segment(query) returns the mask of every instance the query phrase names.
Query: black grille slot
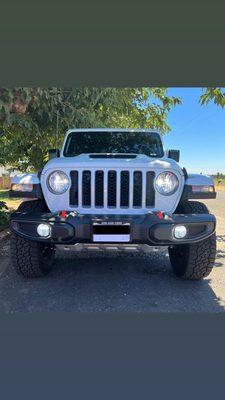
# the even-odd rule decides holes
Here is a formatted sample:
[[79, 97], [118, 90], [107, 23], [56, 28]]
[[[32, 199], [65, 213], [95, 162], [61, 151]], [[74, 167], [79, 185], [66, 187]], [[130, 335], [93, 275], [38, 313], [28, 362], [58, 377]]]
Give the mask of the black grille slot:
[[71, 205], [78, 206], [78, 171], [71, 171], [70, 174], [71, 180], [70, 197], [70, 203]]
[[95, 206], [98, 207], [103, 207], [104, 201], [104, 175], [103, 171], [96, 171], [95, 174]]
[[140, 171], [136, 171], [134, 172], [133, 187], [133, 205], [134, 207], [138, 207], [142, 205], [142, 172]]
[[147, 172], [146, 181], [146, 207], [154, 206], [155, 202], [155, 198], [154, 181], [155, 173], [150, 171], [151, 172]]
[[120, 206], [123, 207], [128, 207], [129, 205], [129, 186], [130, 180], [129, 175], [129, 171], [122, 171], [121, 174], [121, 179], [120, 196]]
[[89, 171], [83, 171], [82, 180], [82, 204], [84, 207], [87, 206], [91, 206], [91, 172]]
[[108, 207], [116, 207], [116, 184], [117, 182], [116, 171], [108, 171]]

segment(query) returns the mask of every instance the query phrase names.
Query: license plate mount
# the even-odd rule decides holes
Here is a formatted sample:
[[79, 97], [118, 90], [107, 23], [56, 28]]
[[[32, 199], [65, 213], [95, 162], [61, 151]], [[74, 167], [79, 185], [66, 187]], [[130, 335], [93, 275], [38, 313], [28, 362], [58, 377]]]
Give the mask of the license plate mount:
[[93, 242], [119, 243], [126, 243], [130, 242], [130, 223], [117, 221], [102, 221], [100, 222], [94, 222], [93, 225]]

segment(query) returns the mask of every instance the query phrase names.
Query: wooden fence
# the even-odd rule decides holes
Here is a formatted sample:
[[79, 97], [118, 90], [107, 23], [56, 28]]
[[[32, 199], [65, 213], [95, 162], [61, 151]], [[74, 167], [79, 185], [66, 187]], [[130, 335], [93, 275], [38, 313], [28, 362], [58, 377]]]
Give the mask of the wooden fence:
[[2, 175], [4, 176], [0, 177], [0, 189], [10, 189], [11, 183], [11, 179], [9, 175]]

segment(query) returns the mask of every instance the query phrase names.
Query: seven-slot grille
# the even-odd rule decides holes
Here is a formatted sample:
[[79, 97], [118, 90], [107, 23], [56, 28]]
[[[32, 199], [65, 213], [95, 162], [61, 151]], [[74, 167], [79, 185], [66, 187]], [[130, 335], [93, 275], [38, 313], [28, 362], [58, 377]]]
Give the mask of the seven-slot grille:
[[71, 181], [70, 196], [70, 206], [81, 207], [104, 208], [133, 208], [137, 207], [144, 208], [153, 207], [155, 203], [155, 193], [153, 183], [155, 175], [153, 171], [147, 171], [115, 170], [102, 170], [76, 170], [70, 172]]

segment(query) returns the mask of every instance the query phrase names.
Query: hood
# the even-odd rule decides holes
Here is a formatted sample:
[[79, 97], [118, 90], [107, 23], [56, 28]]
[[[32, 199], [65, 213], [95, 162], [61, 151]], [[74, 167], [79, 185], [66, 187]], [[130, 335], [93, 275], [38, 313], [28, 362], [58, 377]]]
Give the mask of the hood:
[[100, 168], [104, 167], [106, 168], [110, 167], [115, 168], [133, 168], [160, 169], [170, 170], [171, 169], [178, 171], [183, 175], [182, 169], [180, 167], [174, 160], [165, 157], [161, 158], [149, 157], [145, 155], [139, 154], [133, 154], [129, 155], [121, 154], [121, 158], [119, 158], [119, 154], [114, 155], [107, 155], [107, 157], [103, 157], [106, 155], [98, 154], [93, 154], [81, 154], [74, 157], [63, 157], [55, 158], [47, 162], [42, 172], [43, 174], [50, 169], [58, 169], [93, 168]]

